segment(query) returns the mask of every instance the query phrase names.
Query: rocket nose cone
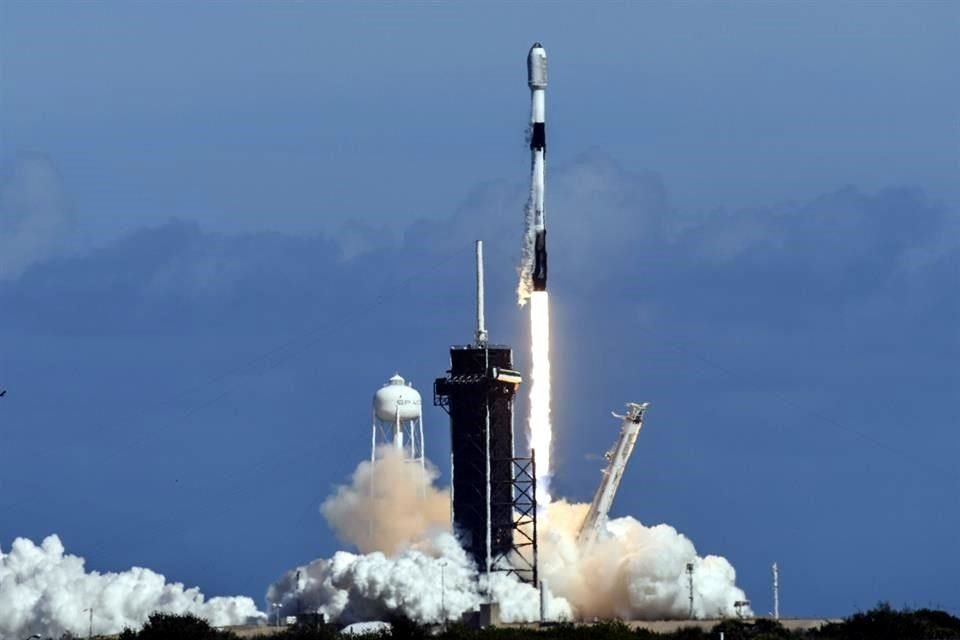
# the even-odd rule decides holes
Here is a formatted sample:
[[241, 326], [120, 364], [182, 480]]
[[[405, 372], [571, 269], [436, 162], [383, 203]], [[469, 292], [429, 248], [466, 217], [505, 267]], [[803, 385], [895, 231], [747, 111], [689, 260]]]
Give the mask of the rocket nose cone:
[[546, 63], [546, 52], [540, 42], [535, 42], [529, 51], [527, 60], [528, 72], [528, 83], [531, 88], [535, 88], [542, 89], [546, 87], [547, 78]]

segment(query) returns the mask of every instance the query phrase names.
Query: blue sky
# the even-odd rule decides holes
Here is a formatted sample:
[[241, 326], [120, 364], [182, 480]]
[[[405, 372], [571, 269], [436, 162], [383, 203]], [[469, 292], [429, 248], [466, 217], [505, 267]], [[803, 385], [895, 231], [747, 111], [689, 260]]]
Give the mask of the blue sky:
[[[261, 594], [283, 570], [338, 548], [316, 507], [365, 453], [370, 395], [398, 368], [424, 391], [446, 369], [446, 346], [471, 336], [471, 242], [487, 240], [490, 331], [515, 346], [524, 365], [525, 326], [512, 298], [528, 167], [524, 56], [532, 40], [543, 40], [550, 57], [548, 178], [558, 489], [570, 498], [589, 499], [617, 425], [608, 414], [630, 399], [653, 403], [614, 511], [678, 527], [704, 552], [728, 556], [757, 611], [769, 610], [769, 563], [781, 564], [784, 613], [837, 616], [878, 602], [960, 609], [953, 578], [960, 569], [956, 399], [960, 393], [960, 124], [960, 9], [953, 3], [496, 4], [492, 5], [4, 3], [0, 5], [0, 383], [11, 391], [0, 403], [0, 543], [56, 532], [96, 570], [144, 565], [213, 593]], [[427, 416], [428, 452], [446, 474], [446, 415], [432, 407]]]

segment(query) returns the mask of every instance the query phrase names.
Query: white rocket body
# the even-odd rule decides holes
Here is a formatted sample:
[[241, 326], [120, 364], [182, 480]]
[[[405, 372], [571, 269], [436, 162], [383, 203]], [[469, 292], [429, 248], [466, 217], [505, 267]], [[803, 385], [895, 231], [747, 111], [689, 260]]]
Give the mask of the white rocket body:
[[528, 55], [528, 85], [531, 91], [531, 159], [532, 163], [531, 192], [534, 217], [533, 228], [537, 232], [545, 230], [544, 213], [545, 130], [545, 92], [547, 84], [547, 63], [545, 50], [537, 42], [531, 49]]
[[621, 481], [627, 462], [632, 454], [638, 435], [642, 427], [643, 414], [650, 403], [637, 404], [628, 402], [626, 416], [616, 416], [622, 418], [622, 424], [619, 436], [614, 446], [605, 456], [608, 461], [608, 467], [603, 471], [603, 475], [579, 534], [579, 541], [582, 546], [592, 545], [605, 529], [608, 515]]
[[546, 291], [547, 267], [546, 234], [544, 210], [546, 138], [545, 129], [545, 92], [547, 84], [547, 62], [545, 50], [539, 42], [531, 47], [527, 57], [528, 75], [528, 83], [531, 93], [531, 133], [530, 146], [532, 163], [530, 205], [532, 212], [532, 221], [529, 229], [534, 235], [534, 264], [531, 274], [533, 291]]

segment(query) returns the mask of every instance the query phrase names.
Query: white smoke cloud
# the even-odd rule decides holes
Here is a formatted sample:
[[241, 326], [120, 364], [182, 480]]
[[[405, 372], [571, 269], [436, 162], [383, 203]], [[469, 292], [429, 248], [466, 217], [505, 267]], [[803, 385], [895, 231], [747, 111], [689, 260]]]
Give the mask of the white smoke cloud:
[[[338, 488], [322, 509], [327, 520], [346, 542], [369, 551], [358, 554], [343, 551], [289, 571], [267, 589], [267, 602], [280, 604], [282, 615], [316, 611], [342, 623], [383, 619], [398, 613], [423, 623], [458, 619], [465, 613], [477, 610], [489, 597], [500, 604], [501, 618], [506, 621], [539, 620], [539, 591], [507, 574], [492, 574], [489, 586], [451, 533], [448, 516], [444, 527], [433, 518], [421, 518], [419, 526], [410, 526], [417, 518], [393, 519], [395, 508], [384, 499], [389, 492], [406, 509], [416, 509], [416, 499], [426, 505], [448, 496], [431, 485], [434, 475], [398, 458], [376, 464], [372, 496], [369, 462], [360, 463], [351, 485]], [[724, 558], [713, 556], [699, 557], [691, 541], [668, 525], [647, 527], [629, 516], [609, 521], [607, 534], [587, 550], [579, 548], [576, 537], [589, 505], [553, 502], [540, 519], [540, 572], [547, 585], [547, 617], [554, 620], [620, 617], [626, 619], [686, 618], [689, 607], [686, 563], [694, 563], [694, 613], [699, 617], [734, 616], [734, 603], [745, 599], [744, 592], [735, 586], [735, 570]], [[389, 530], [397, 523], [399, 535], [382, 533], [373, 539], [367, 532], [369, 528]], [[376, 473], [382, 467], [390, 482], [379, 482]], [[357, 507], [361, 500], [370, 510], [342, 508], [346, 503]]]
[[[382, 619], [398, 612], [423, 623], [459, 619], [464, 613], [477, 610], [486, 599], [487, 583], [479, 581], [476, 568], [451, 532], [449, 492], [433, 486], [437, 473], [431, 465], [423, 469], [390, 447], [380, 448], [375, 466], [366, 460], [358, 465], [350, 485], [340, 486], [320, 507], [329, 524], [342, 539], [365, 553], [338, 552], [328, 559], [320, 559], [289, 571], [267, 590], [266, 601], [281, 604], [283, 616], [303, 612], [321, 612], [329, 619], [346, 623]], [[489, 588], [502, 605], [501, 614], [505, 620], [536, 619], [539, 615], [539, 594], [532, 586], [520, 583], [515, 578], [497, 574], [491, 577]], [[549, 597], [550, 613], [558, 618], [571, 616], [568, 604], [562, 599]]]
[[[451, 533], [442, 533], [393, 555], [376, 552], [360, 555], [341, 551], [329, 559], [319, 559], [290, 571], [268, 589], [267, 601], [282, 604], [282, 616], [300, 612], [322, 612], [328, 619], [346, 623], [384, 619], [399, 612], [416, 621], [427, 623], [458, 619], [465, 613], [477, 610], [486, 599], [486, 582], [478, 581], [475, 567]], [[501, 602], [501, 616], [508, 621], [538, 619], [539, 597], [535, 588], [503, 574], [494, 574], [490, 586], [495, 601]], [[555, 618], [570, 617], [569, 605], [562, 599], [551, 597], [549, 601], [550, 612]]]
[[518, 267], [518, 282], [517, 289], [518, 303], [522, 306], [526, 304], [533, 292], [532, 276], [534, 267], [535, 255], [534, 210], [532, 204], [532, 192], [524, 213], [524, 230], [522, 239], [520, 261]]
[[433, 482], [438, 474], [432, 465], [424, 467], [412, 463], [392, 447], [384, 447], [379, 450], [376, 465], [366, 461], [357, 466], [350, 485], [341, 487], [321, 505], [321, 511], [340, 538], [365, 553], [375, 551], [395, 553], [436, 531], [449, 530], [450, 516], [449, 493], [435, 488]]
[[82, 637], [88, 633], [90, 621], [88, 609], [93, 608], [93, 633], [98, 634], [114, 634], [126, 628], [139, 628], [153, 612], [196, 615], [216, 626], [238, 624], [265, 619], [250, 597], [217, 597], [206, 600], [198, 588], [186, 588], [180, 583], [167, 583], [165, 577], [148, 569], [136, 567], [120, 573], [86, 572], [84, 558], [66, 553], [58, 536], [50, 535], [39, 546], [24, 538], [16, 538], [8, 554], [0, 550], [0, 640], [24, 638], [34, 634], [56, 637], [68, 632]]
[[545, 515], [540, 536], [541, 573], [554, 591], [568, 599], [577, 616], [582, 618], [663, 619], [686, 618], [689, 614], [689, 587], [686, 565], [693, 562], [694, 615], [699, 618], [732, 616], [736, 614], [734, 602], [746, 600], [744, 592], [735, 586], [735, 570], [727, 560], [718, 556], [699, 557], [692, 542], [669, 525], [663, 524], [648, 527], [629, 516], [608, 521], [606, 534], [590, 547], [582, 548], [577, 541], [580, 526], [590, 505], [559, 502], [551, 503]]
[[[458, 619], [490, 599], [500, 604], [501, 618], [506, 621], [538, 620], [541, 600], [536, 588], [503, 573], [481, 576], [450, 530], [448, 493], [432, 486], [437, 474], [431, 467], [424, 469], [387, 448], [374, 468], [367, 460], [359, 465], [349, 485], [341, 486], [321, 508], [333, 530], [364, 553], [339, 552], [289, 571], [267, 589], [267, 602], [281, 604], [281, 616], [314, 611], [342, 623], [383, 619], [399, 613], [424, 623]], [[553, 502], [540, 517], [540, 573], [546, 584], [546, 614], [551, 620], [603, 618], [686, 618], [689, 608], [686, 563], [694, 563], [694, 612], [697, 617], [733, 616], [735, 603], [746, 598], [736, 585], [734, 568], [721, 556], [699, 557], [691, 541], [668, 525], [645, 526], [630, 516], [609, 521], [606, 534], [589, 548], [580, 548], [576, 537], [589, 505]], [[120, 573], [86, 572], [83, 558], [66, 554], [58, 536], [49, 536], [39, 546], [22, 537], [15, 540], [9, 553], [0, 552], [0, 639], [87, 632], [88, 608], [93, 608], [95, 633], [117, 633], [125, 627], [139, 628], [152, 612], [198, 615], [218, 627], [265, 619], [249, 597], [205, 599], [198, 589], [167, 582], [162, 575], [139, 567]]]

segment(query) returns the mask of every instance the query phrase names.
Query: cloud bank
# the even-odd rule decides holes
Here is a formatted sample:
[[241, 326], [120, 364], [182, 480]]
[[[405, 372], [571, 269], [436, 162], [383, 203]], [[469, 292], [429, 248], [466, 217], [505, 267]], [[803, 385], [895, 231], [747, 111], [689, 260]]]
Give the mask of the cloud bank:
[[24, 538], [16, 538], [7, 554], [0, 548], [0, 638], [21, 638], [36, 634], [55, 638], [67, 632], [79, 637], [89, 633], [91, 622], [89, 610], [93, 610], [92, 625], [94, 634], [117, 634], [125, 628], [139, 628], [153, 612], [196, 615], [216, 626], [259, 621], [265, 618], [252, 599], [245, 597], [217, 597], [207, 600], [197, 588], [186, 588], [182, 583], [168, 583], [164, 576], [138, 566], [119, 573], [87, 572], [83, 558], [66, 553], [58, 536], [50, 535], [39, 546]]
[[51, 162], [37, 154], [25, 154], [18, 157], [0, 177], [0, 281], [17, 277], [30, 266], [60, 254], [67, 247], [75, 244], [77, 227], [63, 191], [59, 175]]

